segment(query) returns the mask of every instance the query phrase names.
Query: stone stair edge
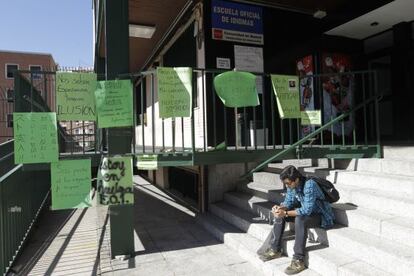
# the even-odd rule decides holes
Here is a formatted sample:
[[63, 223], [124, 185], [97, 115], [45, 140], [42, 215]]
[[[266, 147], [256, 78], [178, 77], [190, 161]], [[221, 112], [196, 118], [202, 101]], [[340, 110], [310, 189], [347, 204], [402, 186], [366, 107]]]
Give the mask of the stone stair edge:
[[[307, 263], [309, 268], [300, 274], [298, 275], [304, 275], [304, 273], [314, 275], [334, 275], [339, 273], [342, 271], [347, 270], [349, 265], [352, 264], [355, 266], [363, 266], [365, 269], [368, 265], [376, 274], [374, 275], [384, 276], [387, 274], [380, 274], [381, 270], [367, 263], [358, 260], [352, 257], [348, 256], [344, 259], [346, 254], [337, 249], [331, 248], [329, 247], [319, 248], [313, 247], [316, 249], [308, 251], [308, 259]], [[288, 264], [290, 260], [290, 257], [283, 257], [282, 259], [278, 259], [263, 263], [261, 264], [264, 266], [275, 266], [279, 268], [273, 275], [286, 275], [279, 269], [284, 269]], [[329, 263], [324, 268], [328, 269], [333, 266], [337, 273], [334, 274], [330, 271], [324, 274], [319, 274], [316, 270], [322, 266], [320, 264], [321, 260], [326, 263]], [[228, 224], [229, 223], [211, 213], [204, 217], [212, 220], [214, 217], [215, 223], [220, 222]], [[256, 242], [256, 246], [260, 245], [260, 241], [246, 233], [238, 238], [250, 239]], [[236, 245], [234, 241], [225, 245], [232, 247], [240, 247], [240, 244]], [[261, 262], [256, 256], [255, 265], [257, 268], [257, 264]], [[220, 233], [223, 238], [223, 242], [225, 242], [225, 233]], [[257, 252], [250, 252], [255, 256]], [[339, 254], [342, 258], [336, 258]], [[230, 224], [229, 227], [237, 228], [231, 225]], [[261, 270], [267, 270], [269, 269], [263, 268]], [[274, 263], [278, 263], [277, 265], [271, 264]], [[208, 231], [212, 231], [209, 228]], [[241, 241], [237, 242], [241, 244]], [[252, 263], [250, 259], [248, 261]], [[279, 264], [285, 262], [281, 265]]]

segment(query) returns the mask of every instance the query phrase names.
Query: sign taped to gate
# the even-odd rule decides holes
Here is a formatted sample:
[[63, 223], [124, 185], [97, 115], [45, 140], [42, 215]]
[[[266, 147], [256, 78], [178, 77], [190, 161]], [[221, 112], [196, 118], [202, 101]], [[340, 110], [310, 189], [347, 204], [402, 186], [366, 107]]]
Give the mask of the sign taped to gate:
[[158, 155], [137, 155], [137, 168], [140, 170], [157, 170], [158, 168]]
[[59, 151], [57, 135], [57, 126], [56, 113], [48, 113], [44, 112], [38, 113], [17, 113], [13, 113], [14, 133], [14, 152], [15, 164], [45, 163], [49, 163], [58, 161], [58, 155]]
[[321, 117], [321, 110], [304, 110], [306, 111], [301, 111], [301, 125], [316, 125], [320, 126], [322, 122]]
[[162, 118], [185, 117], [191, 117], [192, 87], [192, 68], [186, 67], [176, 67], [172, 68], [164, 67], [158, 67], [157, 72], [159, 99], [159, 117]]
[[70, 209], [77, 208], [86, 208], [91, 206], [91, 159], [86, 159], [84, 160], [64, 160], [57, 162], [51, 163], [51, 178], [52, 210]]
[[271, 75], [272, 84], [274, 92], [276, 97], [280, 118], [284, 119], [289, 118], [301, 118], [300, 105], [299, 84], [299, 80], [297, 76], [289, 75]]
[[98, 127], [101, 128], [118, 127], [133, 126], [133, 92], [131, 80], [112, 80], [110, 81], [99, 81], [95, 92], [97, 109]]
[[234, 107], [232, 108], [241, 107], [255, 106], [259, 105], [259, 100], [258, 95], [256, 89], [256, 77], [254, 74], [246, 72], [230, 71], [219, 75], [214, 78], [214, 86], [217, 94], [223, 103], [227, 107]]
[[132, 157], [104, 157], [102, 160], [98, 170], [98, 183], [97, 187], [99, 196], [98, 200], [100, 205], [119, 205], [132, 204], [134, 203], [133, 182]]
[[82, 121], [96, 121], [95, 91], [97, 83], [97, 76], [93, 73], [82, 73], [60, 72], [56, 72], [56, 90], [57, 112], [57, 119], [61, 121], [79, 120]]

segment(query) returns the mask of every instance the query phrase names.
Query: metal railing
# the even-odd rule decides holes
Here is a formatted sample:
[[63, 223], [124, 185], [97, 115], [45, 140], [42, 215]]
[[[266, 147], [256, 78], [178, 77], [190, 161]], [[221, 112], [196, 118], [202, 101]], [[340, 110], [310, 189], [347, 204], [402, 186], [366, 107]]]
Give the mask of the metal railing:
[[7, 272], [13, 261], [20, 251], [41, 210], [47, 199], [50, 186], [50, 177], [48, 171], [31, 171], [23, 170], [23, 165], [17, 165], [6, 174], [0, 177], [0, 270], [1, 275]]
[[[341, 122], [346, 118], [353, 114], [362, 108], [366, 108], [367, 104], [371, 103], [375, 103], [376, 109], [378, 109], [378, 103], [382, 96], [374, 96], [369, 99], [358, 105], [351, 110], [341, 115], [329, 122], [322, 126], [318, 129], [311, 133], [307, 135], [301, 139], [265, 161], [261, 163], [242, 177], [246, 177], [250, 176], [255, 172], [259, 171], [266, 167], [270, 163], [283, 157], [287, 153], [294, 150], [299, 152], [302, 145], [310, 139], [330, 128], [335, 124]], [[380, 151], [379, 146], [380, 142], [378, 137], [377, 144], [378, 148], [378, 152]], [[376, 124], [379, 130], [379, 122], [377, 119]]]
[[[0, 275], [5, 275], [19, 253], [40, 213], [43, 207], [47, 205], [50, 188], [50, 172], [49, 167], [37, 167], [14, 164], [13, 140], [0, 144]], [[15, 76], [14, 98], [11, 107], [6, 112], [49, 112], [55, 110], [54, 72], [42, 72], [18, 71]], [[58, 125], [58, 134], [60, 146], [60, 152], [64, 153], [68, 150], [74, 152], [73, 147], [80, 145], [82, 153], [94, 148], [95, 130], [94, 124], [82, 122], [81, 125], [73, 128], [73, 133], [68, 134], [62, 126]]]
[[[215, 93], [212, 81], [217, 74], [225, 71], [215, 70], [193, 69], [193, 102], [191, 118], [159, 119], [158, 110], [156, 82], [156, 71], [149, 71], [134, 75], [138, 80], [136, 88], [137, 104], [133, 109], [137, 111], [139, 119], [133, 142], [134, 153], [152, 153], [173, 152], [178, 153], [215, 151], [218, 147], [223, 150], [242, 151], [277, 149], [284, 149], [322, 126], [301, 126], [300, 119], [282, 119], [277, 115], [276, 101], [274, 93], [271, 87], [271, 74], [256, 74], [261, 80], [259, 99], [261, 104], [256, 107], [234, 108], [226, 108]], [[311, 75], [300, 77], [300, 83], [311, 83], [313, 102], [312, 109], [321, 110], [322, 120], [325, 124], [352, 109], [355, 103], [365, 102], [368, 98], [372, 97], [377, 89], [376, 73], [372, 71], [360, 71], [332, 74]], [[309, 145], [322, 147], [342, 146], [375, 145], [379, 144], [378, 110], [372, 101], [343, 120], [333, 123], [307, 139]]]
[[[56, 110], [55, 75], [56, 71], [42, 71], [34, 72], [21, 70], [16, 72], [16, 101], [15, 105], [18, 110], [28, 112], [52, 112]], [[95, 122], [83, 121], [58, 121], [58, 136], [61, 155], [72, 155], [80, 153], [93, 152], [97, 153], [98, 149], [98, 132]], [[73, 68], [62, 68], [66, 70], [76, 70], [76, 72], [89, 72], [91, 69]]]

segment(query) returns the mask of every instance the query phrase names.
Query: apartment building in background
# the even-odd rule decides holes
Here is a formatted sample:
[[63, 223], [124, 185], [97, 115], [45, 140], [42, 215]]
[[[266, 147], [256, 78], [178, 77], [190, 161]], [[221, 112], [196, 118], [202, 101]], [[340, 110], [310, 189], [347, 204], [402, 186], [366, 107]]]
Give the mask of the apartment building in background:
[[53, 110], [55, 105], [54, 88], [54, 82], [51, 75], [36, 74], [35, 72], [48, 71], [56, 71], [56, 64], [51, 54], [47, 53], [24, 52], [12, 51], [6, 51], [0, 50], [0, 144], [13, 138], [13, 128], [12, 115], [14, 108], [14, 79], [13, 72], [17, 70], [23, 70], [28, 71], [22, 75], [32, 82], [34, 87], [42, 96], [47, 102], [50, 108]]

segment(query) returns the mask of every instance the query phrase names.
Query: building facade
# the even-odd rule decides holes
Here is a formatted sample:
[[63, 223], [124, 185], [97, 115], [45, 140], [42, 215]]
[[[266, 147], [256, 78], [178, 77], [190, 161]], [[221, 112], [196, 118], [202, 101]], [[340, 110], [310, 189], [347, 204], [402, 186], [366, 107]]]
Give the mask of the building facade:
[[35, 74], [39, 71], [56, 71], [56, 64], [51, 54], [43, 53], [20, 52], [8, 51], [0, 51], [0, 143], [12, 139], [13, 135], [12, 127], [13, 128], [12, 118], [14, 97], [14, 79], [13, 72], [17, 70], [24, 70], [23, 76], [33, 83], [33, 87], [38, 91], [47, 102], [50, 107], [54, 107], [54, 82], [49, 78], [51, 77], [41, 74]]

